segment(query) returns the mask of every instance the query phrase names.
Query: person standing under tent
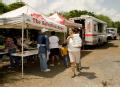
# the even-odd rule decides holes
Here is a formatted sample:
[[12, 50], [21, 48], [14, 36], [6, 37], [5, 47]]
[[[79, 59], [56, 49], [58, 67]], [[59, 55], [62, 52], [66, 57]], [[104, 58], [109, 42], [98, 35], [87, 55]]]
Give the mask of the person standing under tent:
[[57, 60], [58, 63], [59, 61], [58, 62], [59, 58], [59, 52], [60, 54], [59, 49], [59, 38], [55, 35], [55, 31], [53, 31], [52, 30], [51, 35], [49, 38], [49, 42], [50, 52], [51, 58], [51, 62], [50, 66], [54, 66], [55, 64], [55, 57]]
[[50, 70], [49, 68], [48, 70], [47, 59], [47, 51], [49, 51], [49, 41], [47, 35], [45, 35], [46, 30], [45, 29], [41, 29], [43, 30], [39, 31], [38, 40], [37, 48], [39, 49], [39, 53], [40, 65], [41, 71], [45, 72], [49, 72]]
[[81, 54], [80, 54], [82, 43], [82, 41], [79, 35], [79, 29], [75, 28], [76, 29], [73, 29], [69, 31], [69, 35], [67, 39], [68, 45], [68, 49], [71, 66], [72, 72], [72, 78], [76, 76], [77, 73], [78, 75], [79, 70], [80, 58]]
[[14, 43], [13, 39], [9, 37], [8, 36], [5, 40], [5, 49], [9, 50], [8, 51], [8, 54], [10, 58], [10, 68], [12, 68], [16, 66], [18, 66], [20, 61], [19, 62], [19, 58], [15, 57], [17, 58], [12, 58], [14, 57], [10, 54], [15, 53], [16, 53], [17, 49], [17, 47]]

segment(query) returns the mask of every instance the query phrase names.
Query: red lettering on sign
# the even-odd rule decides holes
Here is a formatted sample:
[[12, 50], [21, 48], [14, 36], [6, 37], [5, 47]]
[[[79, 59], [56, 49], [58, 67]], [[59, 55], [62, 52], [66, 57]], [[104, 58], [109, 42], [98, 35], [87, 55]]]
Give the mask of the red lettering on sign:
[[38, 19], [44, 20], [44, 17], [41, 15], [36, 13], [32, 13], [31, 16]]

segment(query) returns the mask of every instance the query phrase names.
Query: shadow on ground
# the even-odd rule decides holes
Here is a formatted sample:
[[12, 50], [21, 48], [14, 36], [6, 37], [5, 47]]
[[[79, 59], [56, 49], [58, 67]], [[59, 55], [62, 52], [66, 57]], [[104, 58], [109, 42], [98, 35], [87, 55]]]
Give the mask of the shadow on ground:
[[82, 65], [80, 69], [82, 70], [85, 69], [86, 70], [90, 68], [88, 67], [84, 67]]
[[99, 45], [89, 46], [84, 46], [84, 48], [82, 49], [89, 50], [94, 50], [97, 49], [95, 50], [100, 49], [106, 49], [110, 47], [115, 48], [119, 47], [120, 46], [116, 45], [111, 41], [108, 42], [108, 43], [101, 45], [97, 46]]
[[[34, 67], [35, 68], [27, 67], [26, 67], [24, 72], [25, 72], [26, 75], [33, 75], [47, 78], [52, 78], [62, 72], [66, 69], [63, 65], [64, 64], [57, 65], [53, 67], [48, 67], [52, 70], [49, 72], [41, 72], [40, 70], [39, 63], [38, 66]], [[31, 71], [31, 69], [32, 69], [32, 70]]]
[[118, 48], [119, 46], [114, 44], [113, 42], [108, 42], [108, 43], [98, 48], [99, 49], [106, 49], [110, 47], [114, 48]]
[[96, 77], [94, 72], [80, 72], [79, 76], [84, 76], [89, 79], [93, 79], [97, 78], [97, 75]]
[[85, 58], [84, 57], [92, 52], [92, 50], [82, 50], [81, 53], [81, 58]]
[[[51, 71], [52, 72], [41, 72], [40, 69], [39, 64], [32, 64], [34, 65], [30, 64], [26, 64], [28, 65], [24, 65], [24, 76], [26, 80], [26, 76], [37, 76], [38, 78], [41, 77], [48, 78], [52, 78], [62, 72], [66, 69], [61, 63], [61, 65], [57, 65], [54, 67], [50, 67]], [[22, 80], [21, 70], [21, 66], [16, 68], [10, 69], [9, 70], [8, 65], [1, 67], [0, 70], [0, 84], [9, 83], [13, 83], [17, 81]]]
[[12, 83], [20, 80], [19, 76], [19, 72], [17, 71], [15, 70], [17, 69], [8, 69], [8, 65], [4, 65], [6, 66], [0, 67], [0, 84], [9, 83], [11, 83], [12, 81]]
[[93, 72], [85, 72], [81, 70], [86, 70], [90, 68], [88, 67], [81, 67], [80, 70], [80, 72], [78, 76], [84, 76], [89, 79], [94, 79], [98, 77], [94, 75], [96, 74]]
[[114, 61], [112, 62], [120, 63], [120, 60], [116, 61]]

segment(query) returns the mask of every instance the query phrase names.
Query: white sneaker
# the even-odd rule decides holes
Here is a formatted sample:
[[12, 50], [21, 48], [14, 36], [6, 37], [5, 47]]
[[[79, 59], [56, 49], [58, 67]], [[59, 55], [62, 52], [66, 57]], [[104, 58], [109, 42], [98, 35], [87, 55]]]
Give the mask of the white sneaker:
[[46, 70], [43, 71], [45, 72], [50, 72], [51, 70], [50, 69], [46, 69]]

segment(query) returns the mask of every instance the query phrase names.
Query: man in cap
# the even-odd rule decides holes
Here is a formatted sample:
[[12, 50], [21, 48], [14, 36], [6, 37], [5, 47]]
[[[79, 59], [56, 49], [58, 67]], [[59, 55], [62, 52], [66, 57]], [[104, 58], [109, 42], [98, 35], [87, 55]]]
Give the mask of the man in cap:
[[45, 32], [48, 30], [45, 29], [41, 29], [39, 32], [38, 38], [38, 42], [37, 47], [39, 49], [39, 53], [40, 65], [41, 71], [45, 72], [49, 72], [50, 70], [49, 68], [48, 70], [47, 59], [47, 51], [49, 51], [49, 43], [47, 35], [45, 35]]

